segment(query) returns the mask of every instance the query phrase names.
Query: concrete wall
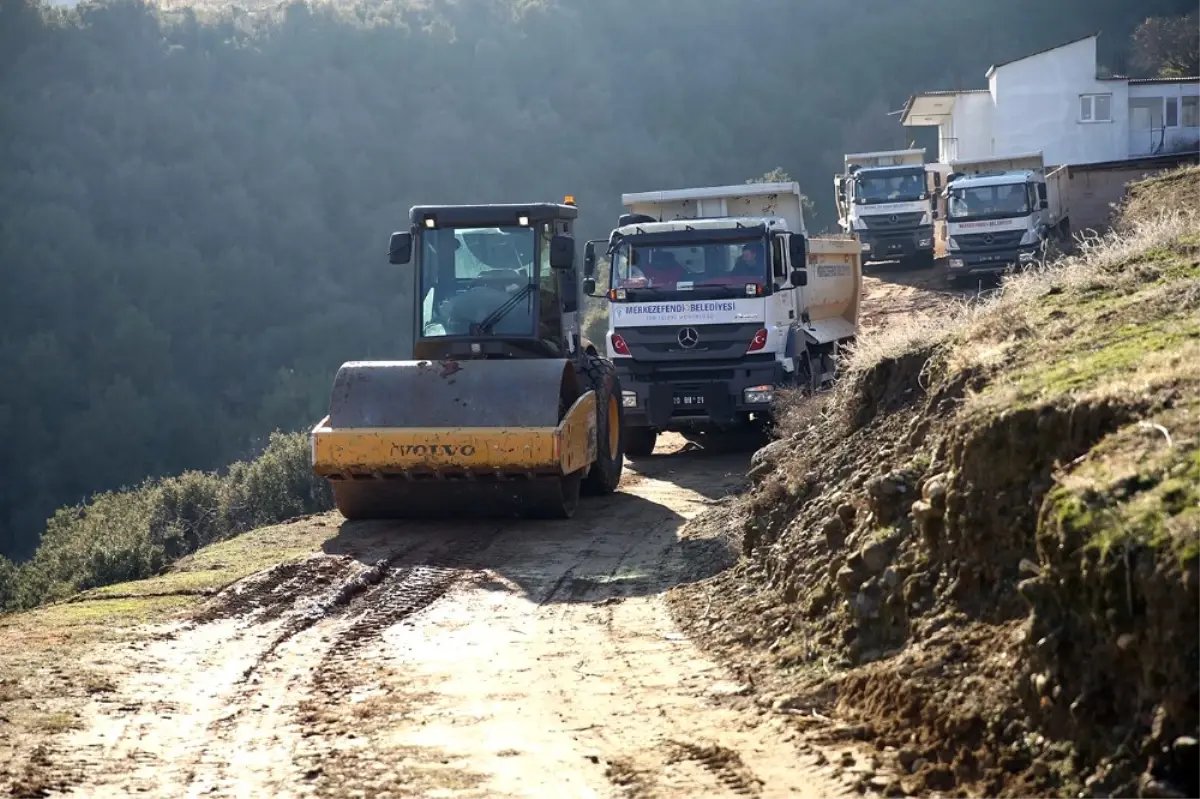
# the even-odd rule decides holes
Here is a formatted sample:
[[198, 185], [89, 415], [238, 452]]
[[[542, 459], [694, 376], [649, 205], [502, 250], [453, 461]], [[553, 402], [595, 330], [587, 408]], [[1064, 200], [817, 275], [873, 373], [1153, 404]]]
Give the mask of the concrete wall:
[[[1123, 81], [1101, 81], [1096, 78], [1096, 39], [1093, 37], [996, 68], [991, 77], [995, 99], [994, 122], [994, 155], [1003, 155], [1041, 150], [1048, 165], [1089, 163], [1116, 160], [1126, 157], [1129, 139], [1128, 129], [1127, 86]], [[1098, 122], [1080, 121], [1080, 97], [1083, 93], [1111, 95], [1110, 120]]]
[[990, 93], [965, 93], [957, 95], [948, 130], [950, 139], [955, 145], [955, 154], [944, 161], [984, 158], [994, 155], [993, 129], [994, 107], [993, 97]]
[[1069, 178], [1064, 185], [1072, 233], [1076, 234], [1089, 229], [1102, 232], [1111, 226], [1115, 208], [1125, 197], [1127, 184], [1175, 167], [1177, 163], [1173, 162], [1134, 166], [1075, 166], [1069, 168]]

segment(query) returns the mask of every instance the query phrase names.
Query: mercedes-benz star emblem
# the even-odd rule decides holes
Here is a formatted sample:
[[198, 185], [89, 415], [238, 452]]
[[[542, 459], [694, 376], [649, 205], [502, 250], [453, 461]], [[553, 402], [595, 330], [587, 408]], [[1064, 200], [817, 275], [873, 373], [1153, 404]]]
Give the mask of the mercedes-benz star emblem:
[[983, 240], [985, 244], [992, 244], [994, 241], [994, 237], [992, 233], [988, 233], [984, 236]]
[[697, 330], [691, 327], [687, 327], [680, 330], [678, 337], [679, 344], [686, 349], [690, 349], [695, 347], [699, 339], [699, 335]]
[[894, 224], [898, 222], [898, 217], [896, 214], [892, 214], [889, 219], [890, 222]]

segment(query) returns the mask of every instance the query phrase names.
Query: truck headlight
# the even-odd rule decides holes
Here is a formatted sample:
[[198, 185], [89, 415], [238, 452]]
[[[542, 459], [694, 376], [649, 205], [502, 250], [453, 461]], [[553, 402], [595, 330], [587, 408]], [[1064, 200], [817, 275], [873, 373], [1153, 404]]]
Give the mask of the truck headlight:
[[635, 392], [622, 390], [622, 406], [628, 408], [637, 407], [637, 396]]
[[1019, 254], [1018, 259], [1019, 263], [1024, 264], [1029, 264], [1035, 262], [1035, 254], [1031, 252], [1023, 252]]
[[922, 248], [932, 247], [932, 238], [928, 237], [923, 237], [918, 240], [918, 246]]
[[950, 268], [963, 268], [964, 264], [963, 259], [959, 258], [950, 258], [948, 264]]
[[773, 385], [760, 385], [747, 388], [743, 391], [744, 402], [747, 404], [767, 404], [773, 401]]
[[869, 252], [871, 249], [871, 245], [867, 242], [861, 242], [861, 251], [865, 252]]

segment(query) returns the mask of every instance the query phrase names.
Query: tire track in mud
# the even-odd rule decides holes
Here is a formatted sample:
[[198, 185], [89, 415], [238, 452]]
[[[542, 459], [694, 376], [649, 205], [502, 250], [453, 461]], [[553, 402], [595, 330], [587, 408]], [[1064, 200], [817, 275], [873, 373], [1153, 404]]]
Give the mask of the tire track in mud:
[[675, 754], [668, 758], [668, 763], [686, 760], [698, 763], [717, 778], [726, 788], [735, 794], [756, 799], [761, 796], [763, 781], [754, 776], [737, 752], [718, 744], [699, 745], [688, 742], [670, 741], [671, 746], [676, 750]]
[[[236, 795], [245, 795], [245, 770], [239, 777], [237, 751], [258, 746], [280, 727], [302, 727], [303, 732], [272, 748], [273, 765], [269, 779], [257, 787], [275, 789], [282, 782], [307, 781], [320, 795], [323, 751], [302, 754], [301, 741], [345, 735], [346, 700], [374, 674], [355, 660], [356, 652], [396, 623], [430, 606], [457, 584], [475, 573], [464, 567], [468, 559], [489, 546], [504, 527], [491, 528], [439, 540], [424, 539], [400, 548], [333, 586], [319, 599], [299, 597], [277, 633], [241, 674], [229, 706], [232, 710], [209, 725], [208, 740], [199, 761], [208, 766], [203, 777], [189, 782], [210, 794], [224, 790]], [[330, 633], [319, 637], [311, 634], [290, 653], [291, 644], [325, 621], [336, 625]], [[262, 674], [268, 666], [287, 676]]]

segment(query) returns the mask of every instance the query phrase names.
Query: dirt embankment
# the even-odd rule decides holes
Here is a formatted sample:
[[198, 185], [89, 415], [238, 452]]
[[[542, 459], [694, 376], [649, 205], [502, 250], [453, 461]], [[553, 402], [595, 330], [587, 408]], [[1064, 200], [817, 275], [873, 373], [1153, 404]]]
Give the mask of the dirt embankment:
[[786, 422], [787, 437], [758, 453], [754, 491], [723, 511], [723, 524], [742, 533], [745, 558], [735, 569], [675, 593], [676, 610], [688, 630], [752, 672], [766, 702], [807, 718], [834, 715], [826, 735], [872, 742], [900, 776], [884, 792], [895, 794], [1197, 796], [1200, 561], [1200, 375], [1200, 242], [1196, 212], [1200, 170], [1189, 169], [1135, 186], [1120, 232], [1055, 268], [1009, 281], [1002, 292], [971, 309], [919, 321], [899, 320], [865, 336], [843, 383], [829, 396], [795, 403]]

